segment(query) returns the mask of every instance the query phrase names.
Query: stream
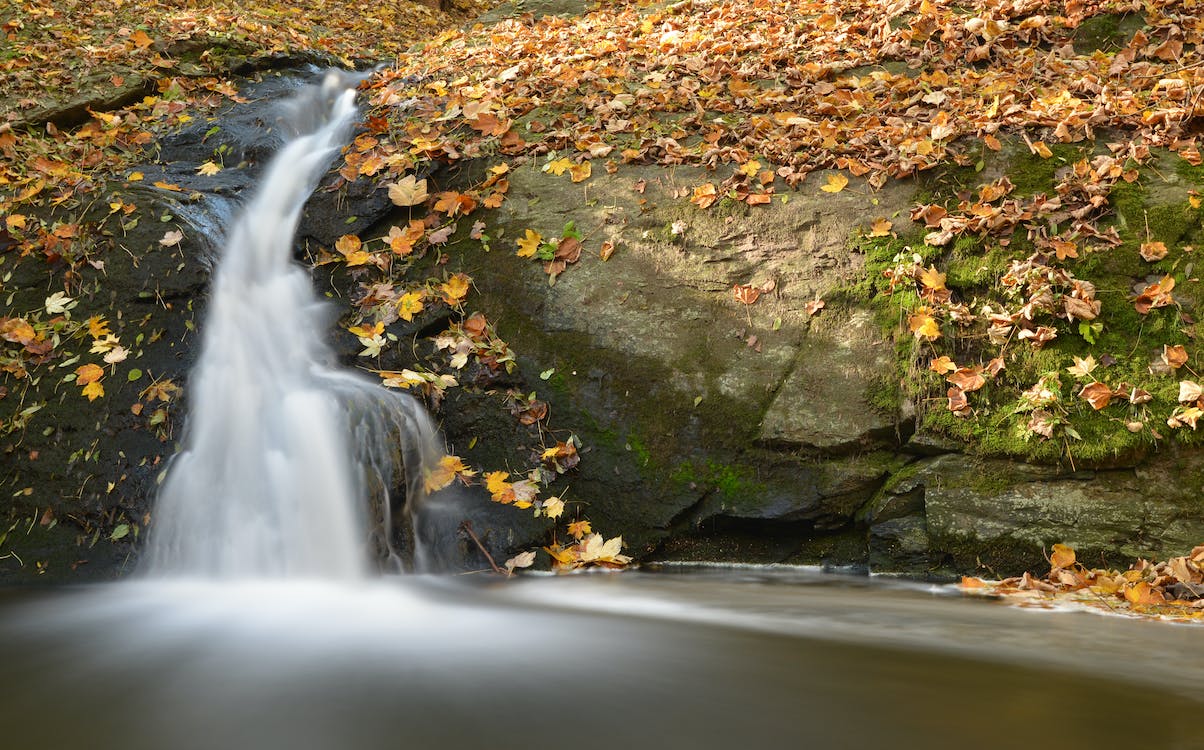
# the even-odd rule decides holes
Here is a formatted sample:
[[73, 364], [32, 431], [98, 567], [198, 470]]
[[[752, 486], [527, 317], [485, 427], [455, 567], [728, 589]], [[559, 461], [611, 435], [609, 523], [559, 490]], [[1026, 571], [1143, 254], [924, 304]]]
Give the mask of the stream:
[[[698, 748], [1200, 748], [1204, 661], [1198, 629], [1069, 611], [1028, 611], [927, 586], [864, 578], [843, 578], [795, 568], [726, 568], [522, 577], [370, 575], [369, 539], [387, 569], [437, 570], [439, 535], [422, 533], [442, 511], [420, 481], [438, 451], [433, 426], [417, 401], [340, 369], [318, 335], [328, 315], [291, 253], [298, 214], [355, 120], [355, 75], [330, 73], [285, 104], [284, 118], [293, 131], [227, 236], [213, 280], [200, 361], [189, 380], [191, 410], [186, 434], [162, 484], [139, 575], [120, 583], [65, 590], [0, 589], [0, 747], [16, 750], [367, 749]], [[365, 496], [400, 487], [407, 502], [378, 499], [375, 514], [364, 509]], [[393, 533], [414, 530], [412, 557], [404, 561]]]
[[299, 580], [279, 581], [144, 580], [50, 594], [9, 590], [0, 600], [0, 657], [5, 665], [0, 712], [5, 748], [124, 750], [384, 748], [708, 748], [767, 747], [846, 748], [1198, 748], [1204, 745], [1198, 725], [1204, 670], [1198, 629], [1080, 612], [1033, 611], [952, 595], [945, 589], [880, 580], [843, 578], [795, 569], [750, 568], [523, 578], [512, 580], [411, 576], [349, 582]]

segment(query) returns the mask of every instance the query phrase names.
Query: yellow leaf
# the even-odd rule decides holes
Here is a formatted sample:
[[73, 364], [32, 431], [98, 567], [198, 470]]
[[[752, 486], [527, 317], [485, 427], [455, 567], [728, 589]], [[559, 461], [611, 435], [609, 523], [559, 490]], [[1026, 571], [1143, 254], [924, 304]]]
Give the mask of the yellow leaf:
[[139, 171], [135, 171], [130, 173], [127, 178], [129, 182], [133, 182], [142, 181], [144, 178], [144, 174]]
[[82, 394], [87, 397], [89, 401], [92, 401], [99, 397], [103, 397], [105, 392], [102, 384], [98, 381], [93, 381], [84, 386], [82, 390]]
[[1053, 544], [1050, 556], [1050, 563], [1053, 568], [1067, 568], [1075, 564], [1076, 556], [1074, 549], [1062, 544]]
[[871, 226], [871, 231], [868, 237], [889, 237], [893, 226], [892, 222], [885, 218], [879, 218], [874, 220]]
[[526, 229], [524, 238], [516, 241], [519, 249], [516, 254], [520, 257], [534, 257], [541, 242], [542, 238], [540, 234], [530, 229]]
[[10, 231], [22, 229], [26, 228], [27, 224], [27, 216], [20, 214], [11, 214], [6, 217], [6, 225]]
[[701, 208], [706, 209], [718, 201], [718, 193], [715, 185], [709, 182], [695, 188], [690, 201]]
[[842, 174], [837, 173], [828, 173], [826, 180], [826, 184], [820, 187], [823, 192], [834, 193], [840, 192], [848, 185], [849, 179]]
[[562, 175], [573, 166], [573, 162], [567, 157], [562, 158], [549, 162], [542, 168], [544, 172], [548, 172], [556, 176]]
[[945, 289], [946, 274], [937, 270], [934, 266], [931, 266], [921, 273], [920, 280], [921, 284], [926, 288], [935, 291], [940, 291]]
[[223, 167], [212, 161], [208, 161], [199, 166], [196, 173], [203, 175], [210, 176], [215, 175], [222, 171]]
[[104, 374], [104, 369], [95, 364], [90, 363], [79, 366], [75, 371], [77, 376], [76, 381], [79, 386], [87, 385], [100, 380]]
[[468, 291], [471, 278], [461, 273], [456, 273], [446, 282], [439, 287], [443, 294], [444, 300], [450, 305], [454, 306], [462, 302]]
[[927, 307], [919, 307], [908, 319], [909, 330], [918, 338], [924, 338], [931, 341], [940, 337], [940, 332], [939, 325], [935, 319], [931, 314], [932, 310]]
[[1033, 153], [1039, 155], [1043, 158], [1047, 159], [1053, 156], [1052, 152], [1043, 141], [1037, 141], [1032, 144], [1030, 148]]
[[591, 523], [587, 520], [580, 520], [568, 524], [567, 528], [570, 535], [579, 540], [592, 532]]
[[548, 517], [554, 519], [562, 515], [564, 510], [564, 504], [560, 497], [552, 497], [543, 500], [542, 507], [544, 514]]
[[400, 297], [397, 303], [398, 316], [408, 322], [412, 322], [414, 316], [423, 310], [423, 294], [420, 292], [407, 292]]
[[378, 321], [370, 326], [366, 325], [350, 326], [347, 330], [355, 336], [363, 338], [372, 338], [381, 334], [384, 330], [384, 325], [382, 321]]
[[502, 496], [511, 489], [512, 483], [508, 482], [509, 473], [502, 471], [494, 471], [484, 475], [487, 489], [495, 500]]
[[589, 178], [592, 172], [591, 161], [586, 161], [579, 164], [574, 165], [569, 168], [570, 177], [572, 182], [577, 183], [581, 182]]
[[96, 315], [91, 317], [86, 321], [88, 326], [89, 332], [94, 339], [98, 339], [107, 336], [111, 334], [108, 323], [103, 316]]

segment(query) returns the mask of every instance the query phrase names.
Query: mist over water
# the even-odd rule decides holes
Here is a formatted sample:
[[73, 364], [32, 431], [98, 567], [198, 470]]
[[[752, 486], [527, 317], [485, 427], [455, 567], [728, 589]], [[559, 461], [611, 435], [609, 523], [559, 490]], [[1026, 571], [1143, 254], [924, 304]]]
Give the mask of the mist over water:
[[[144, 568], [153, 575], [216, 577], [304, 577], [359, 578], [369, 573], [369, 528], [398, 565], [396, 551], [389, 548], [388, 498], [369, 499], [370, 491], [387, 492], [395, 482], [394, 471], [408, 459], [411, 480], [420, 474], [420, 464], [436, 452], [433, 427], [419, 404], [406, 395], [388, 391], [354, 373], [337, 368], [324, 338], [332, 312], [315, 295], [309, 274], [292, 259], [294, 237], [303, 205], [349, 134], [357, 112], [354, 101], [358, 76], [332, 71], [318, 84], [306, 86], [282, 107], [280, 123], [295, 132], [268, 165], [259, 188], [229, 231], [214, 274], [200, 357], [188, 382], [189, 410], [182, 448], [171, 463], [156, 502]], [[413, 481], [411, 504], [419, 502], [420, 484]], [[386, 517], [369, 519], [369, 508]]]

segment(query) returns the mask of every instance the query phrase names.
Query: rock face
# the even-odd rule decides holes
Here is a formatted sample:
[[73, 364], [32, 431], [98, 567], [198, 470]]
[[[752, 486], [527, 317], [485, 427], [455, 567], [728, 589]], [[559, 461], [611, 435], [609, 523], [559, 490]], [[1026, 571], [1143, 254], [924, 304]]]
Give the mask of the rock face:
[[[903, 214], [916, 202], [917, 185], [893, 182], [878, 192], [801, 190], [780, 195], [768, 207], [721, 203], [705, 213], [689, 205], [690, 188], [710, 178], [701, 169], [622, 166], [579, 185], [552, 179], [530, 164], [511, 171], [508, 199], [490, 218], [492, 251], [460, 234], [446, 248], [449, 270], [463, 270], [475, 280], [471, 305], [483, 311], [518, 355], [518, 369], [503, 386], [537, 393], [550, 404], [554, 426], [580, 438], [582, 461], [568, 478], [572, 497], [607, 536], [621, 534], [636, 559], [819, 564], [937, 577], [976, 572], [1006, 575], [1042, 565], [1042, 550], [1059, 541], [1076, 547], [1080, 560], [1121, 563], [1134, 557], [1182, 553], [1204, 540], [1201, 455], [1165, 453], [1140, 466], [1083, 472], [973, 456], [933, 435], [916, 432], [915, 408], [895, 395], [902, 377], [894, 334], [899, 324], [843, 291], [865, 274], [866, 260], [852, 241], [875, 219]], [[148, 189], [140, 199], [147, 220], [121, 238], [134, 251], [110, 263], [106, 285], [113, 310], [143, 305], [155, 331], [140, 356], [148, 376], [183, 383], [195, 353], [194, 318], [203, 306], [208, 253], [204, 237], [220, 236], [220, 214], [231, 210], [276, 137], [256, 108], [231, 114], [215, 136], [203, 122], [163, 143], [161, 164], [147, 166], [147, 179], [181, 183], [191, 199]], [[109, 411], [72, 413], [63, 406], [40, 462], [20, 465], [17, 483], [65, 490], [96, 474], [83, 499], [90, 513], [133, 518], [144, 514], [170, 448], [181, 401], [172, 402], [158, 430], [128, 411], [144, 384], [113, 383]], [[421, 522], [442, 567], [474, 570], [546, 541], [546, 525], [495, 504], [477, 487], [447, 494]], [[482, 394], [455, 389], [437, 414], [450, 449], [480, 465], [509, 467], [531, 451], [529, 437]], [[299, 242], [329, 246], [343, 233], [371, 233], [397, 219], [383, 189], [363, 180], [334, 192], [320, 189], [306, 209]], [[540, 264], [514, 256], [514, 240], [528, 228], [554, 237], [571, 221], [586, 239], [586, 254], [551, 282]], [[48, 524], [26, 533], [26, 548], [66, 569], [62, 545], [81, 534]], [[109, 576], [130, 557], [118, 547], [90, 551], [90, 571]], [[206, 178], [195, 171], [219, 147], [248, 167]], [[390, 326], [400, 339], [427, 337], [446, 325], [446, 316]], [[98, 429], [106, 437], [96, 462], [77, 438]], [[183, 226], [188, 239], [178, 247], [160, 246], [164, 226]], [[760, 290], [756, 304], [744, 305], [731, 291], [736, 284]], [[265, 103], [291, 86], [276, 80], [259, 89]], [[355, 280], [334, 276], [338, 296], [351, 298]], [[602, 241], [617, 248], [607, 261], [596, 253]], [[41, 512], [46, 506], [30, 500], [20, 512]]]

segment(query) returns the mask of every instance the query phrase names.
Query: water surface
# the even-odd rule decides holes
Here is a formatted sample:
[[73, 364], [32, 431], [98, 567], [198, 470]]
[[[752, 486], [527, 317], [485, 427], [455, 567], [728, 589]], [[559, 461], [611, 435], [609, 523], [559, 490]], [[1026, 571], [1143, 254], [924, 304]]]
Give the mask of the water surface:
[[403, 577], [357, 583], [312, 581], [139, 581], [50, 594], [8, 591], [0, 601], [0, 649], [5, 667], [0, 709], [5, 748], [263, 748], [750, 748], [760, 746], [814, 748], [1195, 748], [1204, 746], [1197, 720], [1204, 691], [1204, 662], [1198, 628], [1065, 612], [1036, 612], [944, 595], [929, 588], [791, 572], [725, 571], [679, 575], [631, 573], [483, 582], [461, 578]]

